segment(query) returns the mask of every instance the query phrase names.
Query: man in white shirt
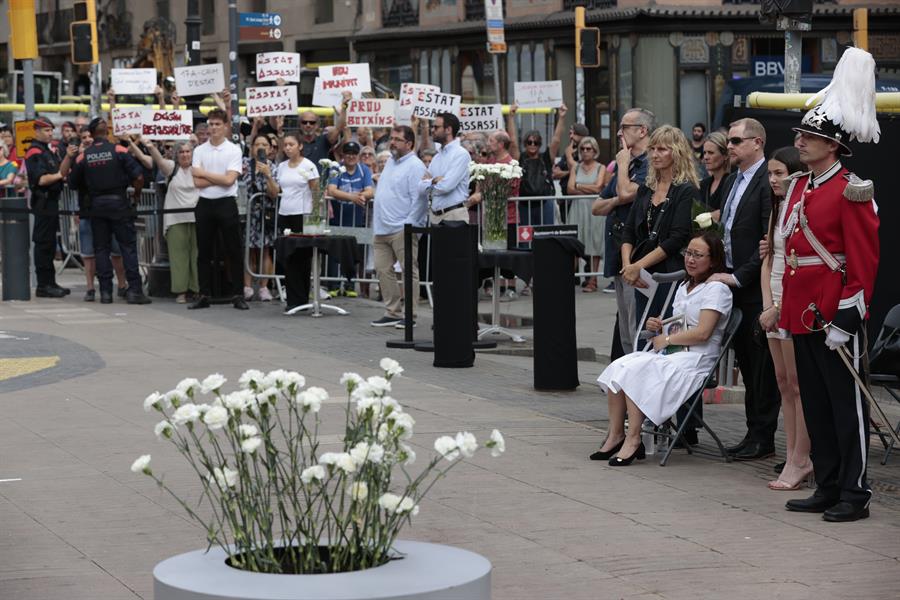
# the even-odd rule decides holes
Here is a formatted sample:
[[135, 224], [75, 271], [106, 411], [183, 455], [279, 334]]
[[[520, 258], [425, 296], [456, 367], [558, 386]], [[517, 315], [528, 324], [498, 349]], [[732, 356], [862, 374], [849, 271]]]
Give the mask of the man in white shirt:
[[437, 224], [443, 221], [461, 221], [468, 222], [468, 211], [465, 203], [469, 196], [469, 165], [471, 158], [469, 154], [461, 145], [457, 138], [460, 128], [459, 118], [451, 113], [440, 113], [431, 126], [433, 140], [441, 146], [419, 184], [419, 192], [430, 198], [431, 224]]
[[216, 241], [221, 231], [232, 290], [232, 303], [235, 309], [245, 310], [249, 308], [243, 297], [243, 267], [239, 219], [236, 200], [238, 187], [238, 179], [242, 170], [242, 157], [240, 147], [225, 139], [226, 113], [220, 109], [212, 109], [207, 116], [209, 140], [195, 149], [193, 157], [192, 172], [195, 186], [200, 190], [200, 197], [195, 210], [198, 253], [199, 298], [188, 308], [193, 309], [209, 308], [210, 304], [212, 269], [212, 261]]
[[[419, 183], [427, 170], [414, 151], [415, 135], [411, 127], [397, 125], [390, 131], [390, 157], [381, 174], [374, 201], [374, 257], [375, 267], [386, 310], [385, 315], [370, 324], [375, 327], [404, 326], [401, 310], [402, 297], [393, 266], [399, 260], [402, 265], [405, 258], [404, 225], [424, 226], [427, 218], [427, 199], [419, 190]], [[411, 263], [413, 286], [407, 300], [413, 303], [414, 311], [419, 287], [418, 262], [414, 259]], [[412, 256], [417, 257], [417, 235], [412, 236]]]

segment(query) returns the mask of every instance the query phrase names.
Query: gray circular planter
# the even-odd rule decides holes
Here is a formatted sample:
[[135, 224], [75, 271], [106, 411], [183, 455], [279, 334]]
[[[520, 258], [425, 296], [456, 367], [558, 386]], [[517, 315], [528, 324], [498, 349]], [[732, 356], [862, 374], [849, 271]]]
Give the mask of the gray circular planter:
[[208, 552], [200, 550], [186, 553], [164, 560], [154, 568], [154, 600], [449, 600], [488, 600], [491, 594], [490, 589], [491, 564], [487, 559], [470, 551], [443, 545], [410, 541], [398, 541], [393, 547], [405, 557], [374, 568], [349, 573], [306, 575], [279, 575], [245, 572], [228, 566], [225, 562], [227, 555], [221, 548], [213, 548]]

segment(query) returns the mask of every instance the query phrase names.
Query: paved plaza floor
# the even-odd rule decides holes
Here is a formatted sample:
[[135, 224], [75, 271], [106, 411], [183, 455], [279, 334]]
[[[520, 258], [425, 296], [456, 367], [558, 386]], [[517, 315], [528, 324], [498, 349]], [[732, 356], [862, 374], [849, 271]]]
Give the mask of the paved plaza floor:
[[[495, 426], [507, 437], [507, 454], [495, 460], [486, 452], [461, 465], [435, 487], [402, 537], [455, 545], [481, 553], [492, 561], [494, 600], [764, 598], [794, 599], [897, 598], [900, 587], [900, 455], [881, 467], [882, 451], [873, 440], [871, 457], [875, 496], [870, 519], [850, 524], [828, 524], [817, 515], [785, 512], [784, 501], [812, 492], [772, 492], [765, 487], [777, 458], [741, 465], [677, 452], [666, 468], [650, 459], [622, 469], [586, 459], [605, 437], [606, 402], [593, 382], [602, 368], [601, 362], [579, 362], [581, 386], [571, 393], [538, 393], [532, 387], [531, 357], [479, 353], [473, 369], [434, 369], [431, 354], [384, 348], [386, 339], [401, 337], [399, 330], [370, 328], [369, 322], [382, 314], [378, 303], [359, 298], [335, 300], [352, 313], [347, 316], [282, 316], [280, 305], [255, 303], [244, 313], [225, 305], [192, 312], [168, 299], [143, 307], [81, 303], [77, 276], [62, 280], [75, 286], [69, 299], [3, 303], [0, 307], [0, 556], [0, 600], [112, 600], [152, 597], [152, 568], [161, 559], [204, 546], [204, 532], [147, 478], [128, 471], [138, 454], [152, 453], [154, 469], [175, 489], [194, 489], [195, 477], [171, 445], [157, 442], [152, 430], [157, 418], [141, 409], [148, 392], [171, 389], [181, 378], [221, 372], [233, 383], [245, 368], [297, 370], [336, 397], [322, 409], [326, 424], [342, 418], [339, 378], [345, 370], [375, 375], [380, 357], [394, 357], [406, 368], [393, 392], [417, 421], [413, 444], [421, 457], [431, 454], [434, 437], [467, 429], [484, 439]], [[579, 344], [606, 353], [615, 305], [612, 295], [578, 293]], [[708, 419], [729, 443], [742, 436], [743, 406], [736, 404], [707, 405]], [[415, 337], [430, 338], [430, 312], [423, 305]], [[505, 312], [528, 314], [527, 298], [503, 305]]]

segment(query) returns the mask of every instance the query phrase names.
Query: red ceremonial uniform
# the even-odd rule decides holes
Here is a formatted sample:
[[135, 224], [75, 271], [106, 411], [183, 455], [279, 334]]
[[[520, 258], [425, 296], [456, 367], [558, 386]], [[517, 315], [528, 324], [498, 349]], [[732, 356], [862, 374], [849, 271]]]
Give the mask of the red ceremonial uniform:
[[[783, 278], [783, 295], [779, 327], [795, 334], [809, 334], [810, 328], [819, 329], [823, 325], [814, 323], [813, 314], [806, 309], [814, 302], [825, 320], [847, 333], [854, 333], [867, 314], [867, 308], [872, 296], [879, 258], [878, 218], [871, 198], [850, 200], [855, 194], [845, 193], [852, 174], [837, 161], [834, 166], [814, 179], [811, 173], [803, 174], [794, 182], [784, 223], [779, 224], [782, 228], [791, 227], [790, 231], [781, 230], [785, 238], [785, 272]], [[821, 244], [844, 265], [844, 273], [832, 270], [824, 263], [803, 265], [802, 260], [820, 258], [801, 228], [797, 216], [800, 199], [805, 199], [804, 209], [809, 228]]]

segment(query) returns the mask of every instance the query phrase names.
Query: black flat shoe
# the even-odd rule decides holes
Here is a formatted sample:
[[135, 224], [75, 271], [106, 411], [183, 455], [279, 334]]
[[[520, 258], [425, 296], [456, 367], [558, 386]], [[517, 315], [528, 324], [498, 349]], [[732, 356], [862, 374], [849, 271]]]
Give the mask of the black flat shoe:
[[239, 310], [249, 310], [249, 307], [246, 301], [240, 296], [235, 296], [232, 301], [233, 307]]
[[91, 289], [86, 291], [84, 298], [85, 303], [86, 302], [94, 302], [96, 297], [96, 291], [93, 289]]
[[747, 461], [763, 459], [774, 455], [775, 453], [774, 445], [769, 445], [758, 442], [750, 442], [745, 445], [743, 449], [732, 455], [733, 459], [737, 461]]
[[842, 501], [824, 511], [823, 520], [831, 522], [851, 522], [869, 517], [869, 509], [868, 505], [859, 506], [846, 501]]
[[208, 297], [204, 296], [199, 296], [197, 300], [192, 304], [188, 306], [188, 310], [204, 309], [210, 307], [210, 303]]
[[102, 289], [100, 293], [101, 299], [101, 304], [109, 304], [113, 303], [113, 299], [112, 292], [108, 291], [102, 291]]
[[618, 457], [618, 456], [610, 458], [608, 464], [614, 467], [625, 466], [629, 466], [635, 459], [642, 460], [646, 458], [646, 451], [643, 442], [641, 442], [634, 454], [626, 458]]
[[621, 448], [624, 443], [624, 439], [621, 441], [608, 451], [599, 450], [591, 454], [589, 457], [590, 460], [608, 460], [616, 454]]
[[787, 501], [786, 508], [788, 511], [813, 513], [823, 513], [839, 503], [839, 499], [829, 497], [821, 495], [818, 491], [811, 496], [803, 499], [792, 499]]

